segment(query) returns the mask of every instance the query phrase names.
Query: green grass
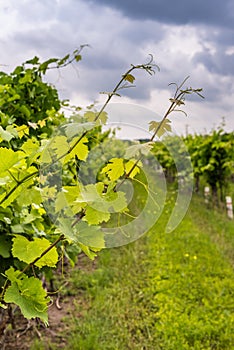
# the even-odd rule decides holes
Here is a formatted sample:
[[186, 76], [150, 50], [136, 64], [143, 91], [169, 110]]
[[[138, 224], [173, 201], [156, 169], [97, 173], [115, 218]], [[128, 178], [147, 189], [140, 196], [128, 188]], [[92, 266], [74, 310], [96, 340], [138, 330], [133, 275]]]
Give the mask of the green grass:
[[197, 197], [194, 198], [188, 213], [178, 228], [170, 234], [165, 234], [164, 230], [169, 214], [163, 215], [148, 235], [127, 246], [103, 251], [99, 254], [96, 269], [89, 271], [74, 270], [71, 277], [72, 283], [66, 293], [73, 296], [73, 305], [71, 315], [65, 319], [67, 339], [67, 349], [76, 350], [198, 350], [234, 350], [234, 274], [233, 270], [234, 226], [223, 214], [206, 209], [202, 200]]

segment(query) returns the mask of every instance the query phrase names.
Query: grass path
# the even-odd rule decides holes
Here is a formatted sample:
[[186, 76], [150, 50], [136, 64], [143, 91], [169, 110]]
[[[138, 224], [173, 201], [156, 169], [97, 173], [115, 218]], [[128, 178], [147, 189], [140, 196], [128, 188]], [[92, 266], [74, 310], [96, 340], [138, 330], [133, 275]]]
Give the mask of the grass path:
[[[193, 202], [189, 211], [182, 223], [173, 233], [167, 234], [163, 233], [167, 218], [163, 216], [147, 236], [128, 246], [102, 251], [98, 259], [96, 268], [90, 272], [77, 270], [72, 273], [72, 287], [65, 292], [73, 296], [72, 310], [69, 316], [65, 318], [64, 322], [67, 326], [67, 349], [76, 350], [180, 350], [188, 349], [205, 350], [215, 349], [224, 350], [234, 350], [234, 274], [233, 270], [234, 224], [220, 214], [213, 215], [211, 211], [206, 210], [197, 197]], [[59, 349], [54, 345], [43, 345], [37, 342], [31, 349]]]

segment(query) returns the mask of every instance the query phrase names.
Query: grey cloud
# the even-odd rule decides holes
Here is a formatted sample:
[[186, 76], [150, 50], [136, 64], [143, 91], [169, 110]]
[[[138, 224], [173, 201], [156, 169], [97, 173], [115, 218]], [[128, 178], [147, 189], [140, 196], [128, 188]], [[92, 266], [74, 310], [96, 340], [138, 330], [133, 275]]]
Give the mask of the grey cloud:
[[226, 76], [234, 76], [234, 55], [229, 55], [224, 52], [221, 51], [215, 54], [212, 54], [212, 53], [208, 51], [204, 51], [204, 52], [196, 54], [193, 61], [196, 63], [200, 63], [204, 65], [209, 72], [214, 73]]
[[[179, 24], [198, 23], [209, 24], [217, 26], [218, 24], [222, 26], [233, 26], [233, 15], [231, 10], [233, 7], [231, 0], [226, 0], [222, 1], [216, 0], [198, 0], [194, 1], [182, 0], [176, 2], [172, 2], [169, 0], [120, 0], [118, 1], [111, 2], [111, 6], [121, 11], [126, 16], [130, 18], [147, 19], [157, 20], [161, 22]], [[94, 0], [91, 2], [110, 6], [110, 1], [106, 0]]]
[[[99, 92], [111, 90], [131, 64], [138, 64], [146, 61], [148, 53], [153, 53], [162, 71], [154, 77], [150, 77], [142, 72], [136, 73], [136, 87], [121, 91], [122, 95], [127, 96], [144, 104], [149, 101], [152, 90], [166, 90], [171, 80], [180, 83], [186, 75], [191, 75], [191, 79], [187, 84], [196, 87], [203, 87], [206, 99], [204, 103], [212, 103], [219, 106], [226, 91], [234, 88], [230, 81], [234, 71], [234, 61], [232, 56], [225, 53], [227, 48], [233, 45], [233, 24], [230, 20], [234, 9], [227, 0], [221, 2], [208, 0], [208, 2], [183, 0], [176, 3], [169, 2], [169, 0], [119, 1], [110, 2], [106, 0], [84, 1], [80, 0], [54, 1], [23, 1], [21, 5], [17, 0], [11, 0], [15, 2], [15, 10], [17, 14], [17, 22], [15, 28], [7, 36], [0, 38], [1, 52], [1, 63], [17, 64], [38, 54], [43, 60], [52, 57], [61, 57], [76, 48], [81, 44], [90, 44], [90, 48], [85, 49], [82, 54], [83, 59], [77, 66], [76, 71], [71, 66], [60, 72], [50, 72], [47, 79], [55, 84], [59, 91], [62, 98], [71, 98], [75, 96], [78, 103], [83, 97], [91, 102], [99, 98]], [[200, 37], [200, 44], [196, 45], [196, 52], [189, 42], [192, 27], [191, 36]], [[195, 104], [200, 103], [200, 99], [194, 99]], [[184, 29], [179, 32], [175, 29], [179, 27]], [[194, 53], [193, 57], [189, 51], [189, 47]], [[214, 47], [215, 53], [211, 51], [210, 46]], [[28, 22], [27, 26], [19, 25]], [[198, 70], [201, 65], [205, 68]], [[193, 25], [182, 26], [189, 23]], [[209, 75], [208, 80], [205, 73]], [[223, 108], [225, 115], [225, 104]]]

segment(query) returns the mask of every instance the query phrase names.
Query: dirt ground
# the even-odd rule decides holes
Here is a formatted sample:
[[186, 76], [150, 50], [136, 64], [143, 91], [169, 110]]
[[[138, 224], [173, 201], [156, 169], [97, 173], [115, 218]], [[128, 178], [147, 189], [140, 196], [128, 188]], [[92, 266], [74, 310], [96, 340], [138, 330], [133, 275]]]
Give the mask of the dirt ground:
[[2, 346], [1, 350], [29, 350], [32, 343], [36, 338], [43, 340], [47, 344], [51, 343], [56, 344], [57, 349], [64, 349], [66, 345], [66, 339], [60, 334], [66, 334], [66, 324], [62, 321], [64, 317], [69, 316], [69, 310], [72, 304], [72, 300], [68, 300], [62, 304], [62, 309], [59, 310], [54, 304], [49, 309], [49, 327], [45, 327], [40, 321], [36, 320], [31, 320], [29, 321], [23, 318], [21, 314], [17, 312], [15, 318], [14, 330], [11, 325], [8, 325], [2, 337]]
[[[78, 290], [76, 296], [66, 296], [59, 299], [55, 295], [53, 298], [48, 310], [49, 320], [49, 327], [45, 327], [41, 321], [36, 319], [32, 320], [28, 320], [23, 317], [18, 308], [14, 313], [14, 323], [13, 325], [9, 323], [9, 315], [5, 315], [0, 324], [0, 350], [29, 350], [36, 338], [37, 339], [42, 341], [46, 350], [52, 349], [52, 347], [48, 344], [53, 344], [53, 348], [54, 349], [66, 349], [67, 341], [66, 339], [69, 334], [69, 317], [74, 317], [78, 318], [82, 317], [82, 313], [80, 313], [76, 310], [84, 310], [88, 307], [82, 297], [82, 293]], [[96, 261], [94, 262], [90, 261], [86, 256], [81, 256], [76, 267], [84, 271], [90, 271], [96, 268]], [[77, 309], [77, 304], [81, 305]]]

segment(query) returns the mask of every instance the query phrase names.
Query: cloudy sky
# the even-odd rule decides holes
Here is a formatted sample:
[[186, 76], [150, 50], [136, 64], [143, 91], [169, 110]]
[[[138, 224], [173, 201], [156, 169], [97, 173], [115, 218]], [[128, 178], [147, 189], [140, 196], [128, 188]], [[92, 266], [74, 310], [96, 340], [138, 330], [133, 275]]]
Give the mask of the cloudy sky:
[[161, 70], [152, 77], [141, 71], [136, 74], [136, 88], [122, 90], [122, 97], [114, 99], [115, 104], [110, 109], [111, 121], [133, 124], [138, 128], [147, 129], [147, 122], [155, 118], [160, 118], [168, 107], [169, 99], [173, 93], [173, 88], [167, 85], [172, 82], [180, 83], [187, 75], [191, 76], [186, 86], [203, 87], [205, 99], [195, 98], [188, 100], [184, 109], [189, 116], [179, 115], [171, 116], [175, 130], [179, 133], [185, 133], [186, 128], [191, 132], [205, 132], [220, 124], [225, 116], [226, 130], [234, 130], [234, 0], [195, 0], [179, 0], [175, 2], [167, 0], [120, 0], [116, 1], [100, 0], [0, 0], [0, 69], [9, 72], [13, 70], [15, 66], [36, 55], [43, 60], [53, 57], [61, 57], [83, 44], [90, 44], [82, 53], [83, 60], [77, 65], [77, 69], [70, 67], [50, 75], [47, 79], [56, 85], [62, 98], [69, 98], [74, 104], [84, 106], [95, 101], [103, 102], [104, 96], [98, 92], [111, 90], [124, 72], [133, 64], [146, 63], [151, 53]]

